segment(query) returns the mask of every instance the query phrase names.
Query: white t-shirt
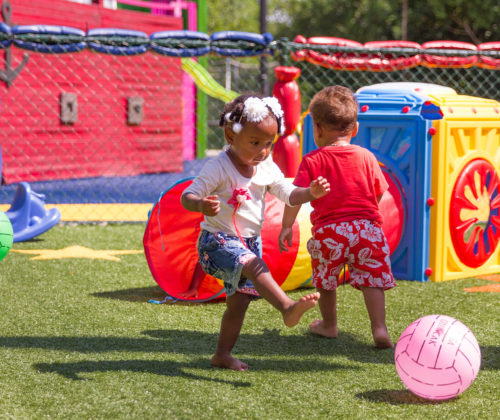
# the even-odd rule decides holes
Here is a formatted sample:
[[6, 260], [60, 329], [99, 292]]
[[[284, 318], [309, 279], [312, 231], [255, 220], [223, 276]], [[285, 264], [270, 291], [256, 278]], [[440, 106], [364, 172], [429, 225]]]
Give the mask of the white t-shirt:
[[242, 188], [247, 189], [251, 199], [243, 201], [236, 213], [235, 221], [242, 237], [260, 236], [265, 210], [265, 195], [267, 191], [290, 206], [289, 198], [292, 191], [296, 188], [290, 181], [286, 179], [281, 171], [270, 156], [256, 166], [256, 174], [251, 178], [247, 178], [241, 175], [228, 156], [225, 149], [215, 158], [207, 162], [193, 182], [183, 193], [192, 193], [199, 197], [204, 197], [210, 195], [217, 195], [220, 202], [220, 212], [214, 217], [205, 216], [204, 220], [201, 224], [201, 228], [213, 233], [222, 232], [233, 236], [237, 236], [233, 221], [234, 205], [227, 202], [233, 197], [233, 190]]

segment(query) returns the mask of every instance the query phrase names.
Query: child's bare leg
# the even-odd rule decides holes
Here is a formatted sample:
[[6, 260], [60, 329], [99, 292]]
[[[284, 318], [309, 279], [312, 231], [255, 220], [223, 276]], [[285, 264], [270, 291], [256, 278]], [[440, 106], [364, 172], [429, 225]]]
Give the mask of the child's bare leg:
[[363, 294], [366, 307], [370, 318], [375, 347], [380, 348], [392, 348], [394, 345], [388, 333], [385, 321], [385, 296], [383, 288], [371, 287], [361, 287]]
[[336, 290], [329, 291], [322, 289], [318, 289], [320, 296], [318, 303], [322, 318], [323, 319], [317, 319], [311, 323], [309, 327], [310, 331], [316, 334], [330, 338], [336, 338], [338, 334], [337, 321], [336, 296]]
[[193, 273], [191, 283], [188, 290], [179, 294], [179, 296], [185, 298], [194, 297], [198, 297], [198, 290], [205, 275], [200, 263], [198, 262]]
[[263, 260], [256, 257], [246, 263], [243, 268], [242, 275], [250, 279], [261, 296], [282, 313], [285, 325], [289, 327], [293, 327], [298, 323], [305, 312], [315, 306], [319, 297], [319, 293], [314, 293], [306, 295], [295, 301], [288, 297], [280, 287], [274, 280], [267, 266]]
[[248, 370], [248, 365], [239, 360], [232, 357], [231, 352], [239, 336], [244, 319], [246, 311], [250, 302], [250, 296], [240, 293], [236, 293], [226, 298], [226, 310], [222, 318], [220, 333], [218, 339], [216, 351], [212, 358], [211, 362], [213, 366], [241, 371]]

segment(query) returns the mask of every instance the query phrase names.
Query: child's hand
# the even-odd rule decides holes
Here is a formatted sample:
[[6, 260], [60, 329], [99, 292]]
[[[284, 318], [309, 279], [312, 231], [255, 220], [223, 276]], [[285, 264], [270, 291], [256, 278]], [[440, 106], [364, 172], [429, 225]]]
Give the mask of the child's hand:
[[328, 181], [324, 178], [320, 176], [319, 177], [311, 182], [310, 187], [310, 192], [312, 196], [316, 199], [320, 198], [326, 195], [330, 192], [330, 185]]
[[279, 236], [279, 246], [280, 254], [282, 251], [287, 252], [288, 250], [287, 245], [292, 247], [292, 242], [293, 232], [291, 227], [285, 227], [287, 228], [282, 228], [282, 229]]
[[207, 196], [202, 198], [201, 203], [201, 213], [207, 216], [214, 216], [218, 214], [220, 210], [220, 202], [218, 199], [217, 195], [213, 195], [211, 196]]

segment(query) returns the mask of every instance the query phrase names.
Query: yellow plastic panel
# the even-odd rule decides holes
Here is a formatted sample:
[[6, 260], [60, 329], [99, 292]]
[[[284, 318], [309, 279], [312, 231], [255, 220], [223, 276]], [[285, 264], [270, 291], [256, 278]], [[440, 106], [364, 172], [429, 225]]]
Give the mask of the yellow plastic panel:
[[[463, 171], [474, 159], [483, 159], [491, 164], [500, 177], [500, 116], [493, 110], [500, 105], [494, 101], [462, 96], [460, 101], [454, 99], [452, 118], [446, 111], [443, 120], [434, 121], [434, 127], [437, 131], [433, 138], [431, 195], [435, 200], [435, 205], [431, 207], [430, 245], [429, 264], [434, 273], [429, 277], [433, 281], [442, 281], [500, 272], [500, 245], [497, 245], [491, 256], [479, 267], [471, 267], [461, 261], [453, 244], [450, 228], [450, 210], [453, 190], [458, 178]], [[475, 185], [474, 191], [468, 191], [469, 201], [473, 202], [471, 213], [463, 216], [468, 217], [474, 213], [480, 215], [487, 212], [484, 206], [484, 192], [479, 185]], [[475, 102], [485, 104], [484, 108], [477, 107], [476, 112], [470, 111]], [[442, 105], [449, 105], [451, 101], [442, 100]], [[456, 119], [457, 114], [462, 117]]]

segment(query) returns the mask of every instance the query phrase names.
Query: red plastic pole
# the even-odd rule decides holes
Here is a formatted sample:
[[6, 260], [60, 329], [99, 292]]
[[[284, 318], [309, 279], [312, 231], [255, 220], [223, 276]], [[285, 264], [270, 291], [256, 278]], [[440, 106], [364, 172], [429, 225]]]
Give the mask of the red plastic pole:
[[274, 69], [277, 80], [273, 89], [273, 96], [277, 98], [281, 105], [284, 111], [285, 131], [284, 135], [278, 138], [274, 147], [273, 155], [273, 159], [280, 168], [286, 177], [293, 177], [296, 175], [300, 161], [300, 144], [298, 138], [294, 133], [299, 122], [301, 113], [301, 97], [299, 87], [296, 81], [301, 72], [299, 68], [293, 67], [279, 66]]

